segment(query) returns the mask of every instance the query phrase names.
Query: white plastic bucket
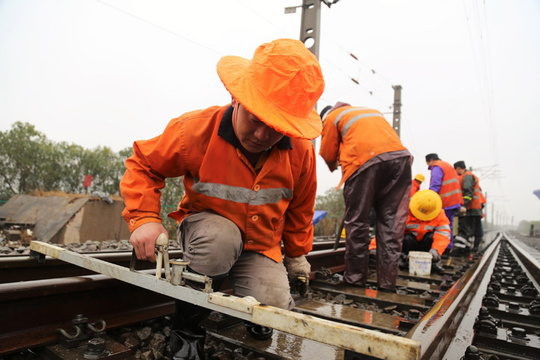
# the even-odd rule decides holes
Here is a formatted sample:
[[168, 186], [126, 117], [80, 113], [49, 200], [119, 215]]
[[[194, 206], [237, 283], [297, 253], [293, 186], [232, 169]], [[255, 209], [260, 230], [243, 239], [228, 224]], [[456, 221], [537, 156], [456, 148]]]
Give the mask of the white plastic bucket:
[[432, 256], [429, 252], [415, 251], [410, 251], [408, 255], [409, 257], [409, 272], [411, 275], [424, 276], [429, 276], [431, 271]]

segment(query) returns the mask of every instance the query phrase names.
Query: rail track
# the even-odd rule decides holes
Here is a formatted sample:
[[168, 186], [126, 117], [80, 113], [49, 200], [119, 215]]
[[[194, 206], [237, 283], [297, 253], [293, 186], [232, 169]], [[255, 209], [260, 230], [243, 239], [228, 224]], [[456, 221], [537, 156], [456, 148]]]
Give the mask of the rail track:
[[[296, 313], [386, 334], [389, 341], [406, 339], [419, 343], [419, 359], [540, 359], [540, 299], [539, 292], [540, 266], [538, 261], [521, 248], [518, 241], [503, 233], [486, 233], [486, 244], [480, 253], [464, 257], [444, 257], [445, 274], [418, 277], [400, 270], [397, 294], [376, 291], [374, 273], [365, 289], [344, 285], [342, 278], [344, 249], [331, 250], [332, 241], [320, 242], [308, 257], [313, 270], [308, 297], [296, 296]], [[175, 310], [172, 298], [49, 258], [43, 264], [24, 256], [0, 258], [0, 360], [20, 359], [23, 354], [30, 359], [74, 359], [73, 351], [83, 351], [80, 358], [149, 358], [126, 342], [129, 336], [111, 334], [134, 324], [146, 324], [156, 318], [167, 318]], [[216, 315], [207, 322], [207, 349], [211, 359], [373, 359], [373, 357], [276, 330], [270, 339], [262, 341], [249, 337], [242, 323]], [[105, 343], [73, 346], [70, 355], [59, 350], [68, 343], [76, 328], [97, 329], [95, 333], [104, 333], [106, 329]], [[107, 253], [91, 255], [124, 266], [128, 266], [130, 254]], [[108, 355], [82, 354], [91, 346], [108, 348]], [[67, 340], [58, 329], [63, 329], [68, 336]], [[163, 359], [167, 358], [166, 348], [162, 353]], [[139, 271], [153, 273], [150, 268]]]

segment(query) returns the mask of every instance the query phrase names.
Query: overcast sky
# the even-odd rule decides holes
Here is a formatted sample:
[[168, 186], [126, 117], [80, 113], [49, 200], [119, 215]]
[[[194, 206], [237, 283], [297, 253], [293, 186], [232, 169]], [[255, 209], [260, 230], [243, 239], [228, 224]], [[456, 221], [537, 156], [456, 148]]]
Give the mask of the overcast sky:
[[[392, 123], [393, 85], [402, 85], [402, 141], [414, 156], [413, 173], [422, 173], [430, 180], [424, 156], [433, 151], [450, 164], [462, 159], [475, 172], [488, 199], [488, 219], [517, 223], [521, 220], [540, 220], [540, 200], [532, 192], [540, 187], [540, 120], [536, 110], [540, 96], [540, 1], [534, 0], [341, 0], [330, 8], [322, 4], [320, 61], [327, 84], [317, 108], [340, 101], [380, 109]], [[0, 131], [8, 131], [16, 120], [31, 123], [51, 140], [73, 143], [89, 148], [106, 145], [116, 151], [132, 145], [132, 141], [157, 136], [171, 119], [187, 111], [229, 103], [230, 97], [217, 76], [216, 63], [222, 55], [236, 55], [251, 59], [257, 45], [279, 38], [300, 38], [300, 9], [294, 14], [284, 14], [284, 8], [301, 4], [301, 0], [193, 0], [189, 1], [97, 0], [0, 0]], [[338, 185], [341, 173], [331, 173], [319, 156], [318, 169], [319, 195]]]

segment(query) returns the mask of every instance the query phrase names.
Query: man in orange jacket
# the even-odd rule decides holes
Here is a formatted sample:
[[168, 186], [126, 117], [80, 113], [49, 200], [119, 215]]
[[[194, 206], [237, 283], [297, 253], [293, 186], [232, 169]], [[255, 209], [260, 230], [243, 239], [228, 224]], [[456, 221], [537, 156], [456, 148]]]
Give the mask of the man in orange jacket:
[[[165, 178], [182, 176], [185, 192], [177, 210], [168, 215], [179, 222], [179, 242], [191, 271], [210, 276], [216, 280], [228, 276], [235, 296], [252, 296], [262, 303], [286, 309], [294, 308], [288, 281], [300, 277], [309, 279], [310, 265], [304, 256], [312, 249], [314, 204], [316, 193], [316, 156], [311, 140], [321, 135], [322, 124], [314, 107], [324, 89], [323, 75], [317, 58], [298, 40], [280, 39], [259, 46], [250, 60], [235, 56], [223, 56], [217, 64], [218, 75], [232, 97], [231, 104], [189, 112], [170, 121], [161, 135], [151, 139], [134, 143], [134, 153], [126, 162], [126, 172], [121, 182], [120, 188], [126, 206], [123, 215], [131, 231], [131, 242], [139, 259], [155, 261], [154, 251], [156, 239], [161, 233], [167, 233], [160, 220], [160, 191], [165, 185]], [[186, 303], [176, 304], [183, 309], [188, 307]], [[281, 250], [282, 242], [284, 246], [284, 262]], [[254, 334], [264, 330], [256, 329]]]
[[[464, 161], [459, 161], [453, 164], [457, 173], [463, 196], [464, 204], [460, 211], [458, 227], [458, 235], [454, 238], [455, 246], [466, 252], [469, 250], [477, 250], [483, 236], [482, 222], [483, 208], [485, 205], [485, 200], [480, 186], [478, 177], [467, 169]], [[470, 241], [473, 237], [475, 241]]]
[[[440, 196], [432, 190], [419, 190], [411, 199], [409, 207], [409, 212], [406, 224], [402, 250], [402, 254], [408, 255], [410, 251], [423, 251], [428, 252], [433, 256], [432, 267], [437, 273], [444, 273], [444, 269], [440, 264], [441, 257], [450, 242], [450, 230], [449, 221], [442, 209], [442, 202]], [[375, 237], [370, 244], [370, 250], [377, 248]], [[405, 267], [406, 261], [400, 262], [400, 267]]]
[[349, 284], [364, 287], [367, 281], [368, 275], [370, 232], [370, 210], [374, 207], [376, 219], [376, 236], [379, 242], [379, 250], [377, 254], [377, 278], [379, 290], [394, 291], [397, 279], [398, 265], [410, 197], [411, 179], [411, 154], [402, 144], [396, 132], [380, 112], [373, 109], [352, 106], [339, 101], [334, 107], [325, 107], [321, 113], [323, 125], [320, 154], [332, 172], [341, 164], [342, 178], [338, 188], [344, 183], [346, 244], [344, 280]]
[[420, 190], [420, 186], [425, 180], [425, 178], [423, 174], [416, 174], [412, 181], [411, 192], [411, 197], [415, 195], [414, 194]]
[[429, 189], [438, 193], [442, 201], [442, 205], [447, 217], [450, 221], [451, 241], [447, 249], [449, 252], [453, 246], [453, 227], [454, 217], [461, 207], [463, 203], [461, 188], [456, 171], [450, 164], [440, 159], [436, 153], [431, 153], [426, 156], [426, 162], [431, 173]]

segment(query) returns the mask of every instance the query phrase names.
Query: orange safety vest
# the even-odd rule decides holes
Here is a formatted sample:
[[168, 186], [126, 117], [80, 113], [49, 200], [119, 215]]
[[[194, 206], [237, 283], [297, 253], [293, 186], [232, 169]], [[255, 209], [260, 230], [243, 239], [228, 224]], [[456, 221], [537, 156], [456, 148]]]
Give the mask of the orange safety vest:
[[367, 161], [376, 156], [384, 153], [402, 150], [407, 150], [402, 144], [396, 132], [380, 112], [373, 109], [361, 107], [344, 106], [336, 109], [327, 114], [323, 126], [321, 141], [320, 154], [327, 164], [334, 164], [338, 159], [342, 169], [342, 178], [338, 188]]
[[463, 187], [463, 178], [467, 175], [473, 176], [475, 181], [472, 198], [467, 205], [467, 209], [482, 209], [482, 204], [485, 203], [485, 199], [483, 195], [479, 184], [479, 180], [476, 175], [471, 172], [466, 170], [462, 175], [458, 176], [459, 182], [461, 187]]
[[316, 191], [316, 156], [311, 140], [290, 139], [289, 147], [274, 145], [259, 174], [255, 171], [241, 151], [218, 134], [218, 130], [227, 117], [223, 117], [228, 106], [190, 112], [170, 121], [163, 133], [155, 138], [134, 143], [134, 153], [126, 162], [127, 169], [120, 186], [125, 205], [123, 215], [132, 231], [146, 222], [160, 222], [160, 189], [164, 187], [166, 177], [183, 177], [185, 192], [176, 212], [168, 215], [179, 222], [191, 213], [209, 211], [224, 216], [235, 223], [243, 234], [244, 250], [258, 252], [278, 262], [282, 261], [281, 243], [283, 239], [285, 255], [294, 257], [307, 254], [312, 249], [314, 204]]
[[446, 162], [441, 160], [437, 160], [433, 166], [439, 166], [443, 171], [443, 176], [442, 183], [441, 187], [439, 191], [439, 196], [441, 197], [443, 209], [445, 209], [454, 205], [459, 204], [463, 205], [463, 200], [462, 196], [461, 185], [458, 179], [458, 176], [455, 170], [450, 164]]
[[[434, 219], [427, 221], [423, 221], [416, 218], [410, 211], [406, 222], [405, 234], [409, 234], [414, 235], [417, 241], [421, 241], [428, 232], [433, 232], [433, 242], [431, 248], [436, 249], [441, 256], [450, 243], [450, 230], [449, 221], [443, 209], [439, 214]], [[376, 238], [373, 238], [370, 243], [369, 250], [376, 249]]]
[[412, 197], [415, 193], [419, 191], [420, 186], [421, 184], [416, 180], [414, 179], [412, 180], [411, 193], [410, 195], [412, 199]]

